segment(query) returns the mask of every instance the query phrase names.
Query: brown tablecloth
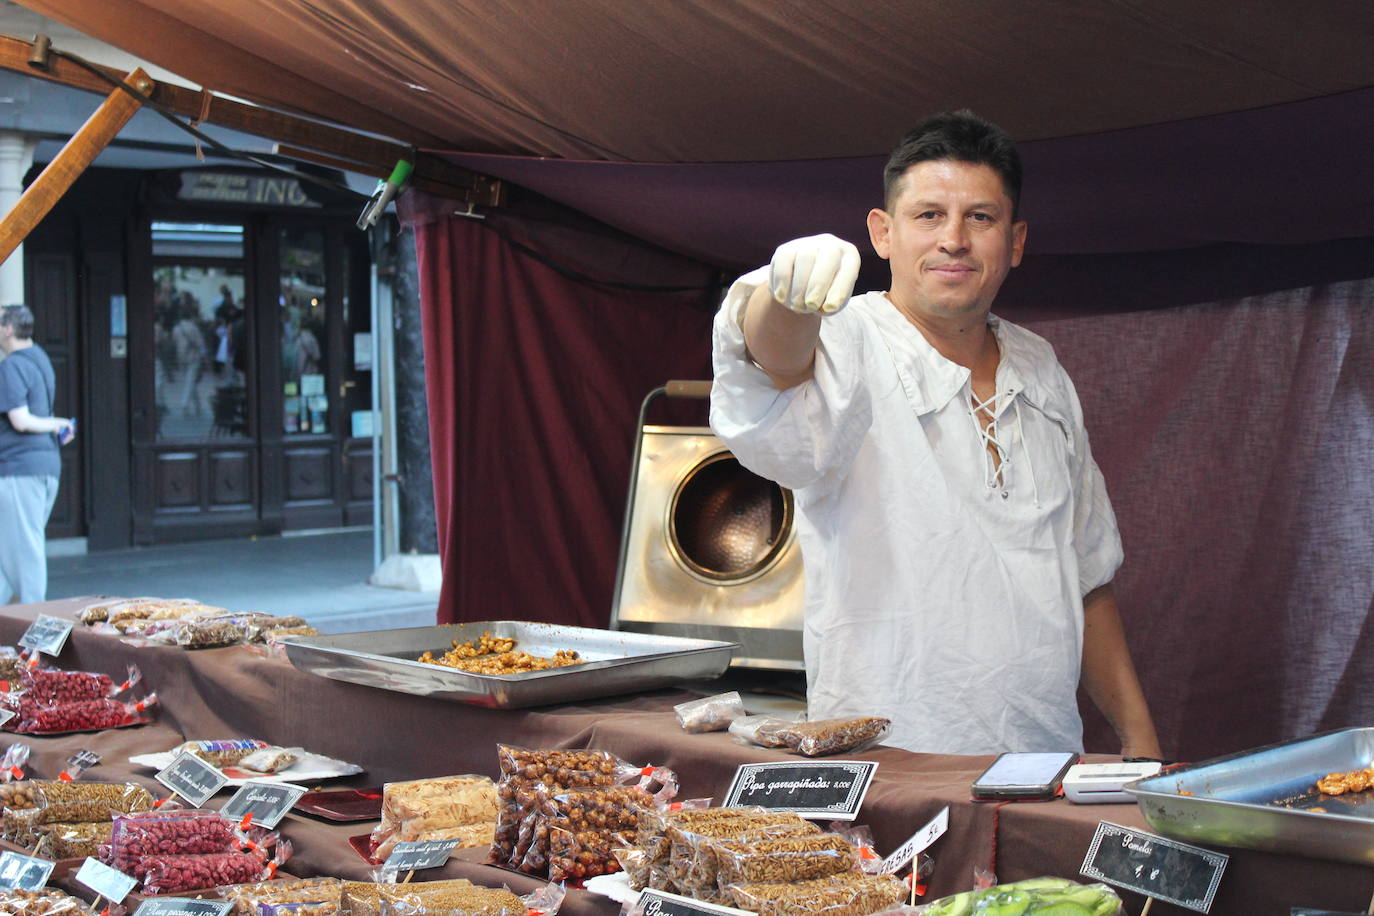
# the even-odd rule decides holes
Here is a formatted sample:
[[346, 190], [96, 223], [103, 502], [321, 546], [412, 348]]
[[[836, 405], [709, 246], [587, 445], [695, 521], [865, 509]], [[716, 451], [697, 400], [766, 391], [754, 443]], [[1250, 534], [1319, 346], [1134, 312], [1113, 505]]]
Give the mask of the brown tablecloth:
[[[779, 752], [740, 745], [724, 733], [689, 735], [680, 729], [670, 707], [690, 697], [685, 691], [665, 690], [634, 696], [517, 711], [492, 710], [344, 683], [301, 673], [284, 661], [248, 647], [204, 650], [137, 646], [77, 628], [57, 662], [62, 668], [99, 671], [121, 681], [129, 664], [138, 664], [144, 679], [137, 691], [156, 691], [159, 700], [154, 722], [140, 727], [53, 737], [14, 736], [32, 747], [31, 774], [54, 777], [73, 751], [90, 748], [104, 757], [88, 777], [106, 781], [133, 780], [158, 790], [149, 770], [128, 763], [129, 755], [169, 750], [183, 740], [252, 737], [305, 749], [362, 765], [365, 774], [327, 782], [329, 786], [379, 785], [387, 781], [466, 773], [498, 776], [496, 745], [602, 749], [638, 764], [668, 765], [680, 775], [680, 798], [721, 797], [740, 763], [796, 758]], [[997, 805], [970, 801], [969, 784], [992, 758], [918, 754], [879, 746], [856, 756], [881, 764], [856, 823], [871, 826], [878, 851], [886, 855], [946, 806], [950, 807], [949, 830], [931, 850], [936, 866], [927, 899], [969, 888], [976, 868], [993, 869], [1001, 881], [1051, 874], [1075, 879], [1098, 821], [1107, 820], [1133, 828], [1148, 829], [1136, 805], [1075, 805], [1063, 800]], [[1374, 868], [1238, 849], [1225, 849], [1231, 858], [1211, 912], [1218, 914], [1287, 914], [1291, 905], [1363, 913], [1374, 890]], [[348, 837], [369, 832], [375, 822], [336, 823], [292, 813], [281, 828], [296, 850], [287, 869], [295, 874], [367, 879], [371, 868], [348, 844]], [[423, 878], [460, 877], [525, 894], [540, 883], [534, 878], [479, 864], [484, 851], [467, 851]], [[9, 607], [0, 614], [0, 643], [13, 644], [38, 613], [68, 617], [88, 598]], [[617, 913], [617, 903], [573, 889], [563, 911], [573, 916]], [[1191, 912], [1156, 901], [1151, 916]], [[1126, 893], [1128, 911], [1138, 914], [1144, 898]]]

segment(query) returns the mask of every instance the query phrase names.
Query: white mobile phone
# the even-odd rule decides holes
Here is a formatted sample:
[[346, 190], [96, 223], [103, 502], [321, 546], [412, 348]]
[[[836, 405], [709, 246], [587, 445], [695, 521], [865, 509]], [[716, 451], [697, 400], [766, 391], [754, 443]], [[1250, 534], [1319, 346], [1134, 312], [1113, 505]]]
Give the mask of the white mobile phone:
[[1022, 753], [1004, 753], [975, 780], [972, 786], [972, 797], [981, 799], [998, 798], [1053, 798], [1066, 772], [1078, 759], [1077, 752], [1026, 752]]

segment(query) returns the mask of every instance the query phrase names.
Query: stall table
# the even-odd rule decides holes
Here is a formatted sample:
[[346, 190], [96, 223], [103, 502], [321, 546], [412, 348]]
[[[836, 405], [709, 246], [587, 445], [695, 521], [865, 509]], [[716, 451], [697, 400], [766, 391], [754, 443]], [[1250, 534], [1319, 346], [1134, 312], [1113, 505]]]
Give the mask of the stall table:
[[[384, 782], [465, 773], [499, 777], [496, 745], [602, 749], [638, 764], [667, 765], [681, 777], [680, 799], [721, 797], [740, 763], [797, 760], [784, 752], [742, 745], [723, 732], [691, 735], [679, 728], [671, 706], [696, 696], [681, 689], [523, 710], [488, 709], [339, 682], [299, 672], [284, 659], [253, 647], [194, 650], [163, 646], [136, 646], [77, 626], [56, 664], [65, 669], [100, 671], [121, 682], [130, 663], [139, 665], [144, 681], [134, 692], [155, 691], [159, 700], [152, 723], [132, 728], [49, 737], [9, 736], [33, 748], [28, 770], [35, 778], [55, 777], [71, 754], [85, 748], [103, 755], [86, 779], [137, 782], [165, 793], [148, 770], [127, 762], [132, 754], [169, 750], [184, 740], [248, 737], [305, 749], [361, 765], [365, 773], [324, 783], [328, 787], [380, 785]], [[1099, 820], [1149, 830], [1136, 805], [1074, 805], [1062, 799], [1046, 802], [988, 803], [971, 801], [968, 786], [993, 758], [915, 753], [877, 746], [854, 757], [880, 763], [857, 823], [870, 826], [880, 855], [891, 851], [948, 805], [949, 830], [930, 851], [936, 864], [926, 899], [968, 889], [977, 869], [992, 870], [1002, 882], [1049, 874], [1075, 878]], [[1374, 867], [1226, 848], [1231, 858], [1211, 912], [1239, 916], [1288, 913], [1290, 905], [1363, 913], [1374, 890]], [[375, 822], [336, 823], [292, 812], [280, 825], [296, 851], [286, 868], [294, 874], [370, 880], [372, 867], [348, 845], [349, 837], [370, 831]], [[482, 863], [486, 850], [466, 850], [422, 878], [463, 877], [488, 886], [506, 885], [523, 895], [542, 881]], [[7, 607], [0, 616], [0, 642], [13, 645], [39, 613], [70, 618], [89, 598]], [[618, 913], [619, 904], [584, 891], [571, 890], [563, 911], [571, 916]], [[1192, 912], [1156, 901], [1151, 916]], [[1138, 914], [1144, 898], [1125, 892], [1129, 912]], [[228, 791], [209, 804], [218, 808]]]

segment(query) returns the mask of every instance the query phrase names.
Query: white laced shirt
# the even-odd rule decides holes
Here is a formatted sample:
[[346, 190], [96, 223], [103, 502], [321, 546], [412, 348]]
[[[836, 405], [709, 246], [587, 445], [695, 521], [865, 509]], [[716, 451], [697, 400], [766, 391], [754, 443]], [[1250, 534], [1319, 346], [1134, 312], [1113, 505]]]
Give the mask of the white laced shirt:
[[[981, 405], [971, 392], [970, 371], [941, 356], [880, 291], [854, 297], [843, 311], [823, 319], [812, 379], [781, 393], [747, 355], [739, 318], [753, 288], [767, 281], [767, 267], [735, 281], [715, 320], [711, 426], [745, 467], [794, 491], [806, 593], [804, 640], [810, 718], [880, 714], [894, 723], [886, 743], [925, 753], [982, 754], [1010, 751], [1082, 750], [1082, 727], [1076, 700], [1083, 641], [1083, 594], [1111, 581], [1122, 560], [1120, 537], [1101, 473], [1092, 458], [1075, 389], [1045, 339], [989, 315], [1001, 354], [994, 397]], [[975, 411], [991, 420], [985, 430]]]

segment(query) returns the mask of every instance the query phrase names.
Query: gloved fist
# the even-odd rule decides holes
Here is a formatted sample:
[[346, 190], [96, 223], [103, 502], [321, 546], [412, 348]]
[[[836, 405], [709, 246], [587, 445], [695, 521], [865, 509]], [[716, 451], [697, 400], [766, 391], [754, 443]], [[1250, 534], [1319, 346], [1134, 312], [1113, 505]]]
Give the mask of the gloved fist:
[[853, 244], [828, 233], [788, 241], [777, 248], [770, 263], [769, 288], [775, 300], [795, 312], [805, 314], [820, 313], [824, 315], [833, 314], [843, 308], [852, 295], [860, 265], [859, 252]]

